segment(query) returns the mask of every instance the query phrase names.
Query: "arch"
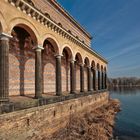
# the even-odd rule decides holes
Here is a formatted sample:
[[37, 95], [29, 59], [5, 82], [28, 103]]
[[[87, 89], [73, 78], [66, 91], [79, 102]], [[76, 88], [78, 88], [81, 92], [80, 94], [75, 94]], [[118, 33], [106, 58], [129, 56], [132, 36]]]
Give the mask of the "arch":
[[91, 65], [92, 71], [92, 75], [91, 73], [92, 77], [92, 84], [93, 90], [96, 90], [96, 75], [95, 62], [96, 61], [92, 60]]
[[100, 90], [101, 86], [101, 80], [100, 67], [99, 63], [97, 63], [97, 79], [98, 83], [97, 81], [98, 85], [98, 90]]
[[93, 60], [92, 59], [91, 66], [94, 70], [95, 68], [95, 61]]
[[108, 71], [107, 70], [105, 66], [104, 68], [104, 72]]
[[75, 56], [76, 63], [77, 62], [82, 64], [83, 62], [83, 60], [81, 55], [78, 51]]
[[50, 37], [47, 36], [47, 38], [45, 38], [43, 45], [44, 51], [43, 49], [42, 54], [43, 70], [43, 81], [44, 93], [49, 93], [47, 92], [54, 94], [55, 92], [56, 81], [55, 79], [56, 75], [56, 71], [55, 69], [56, 65], [55, 56], [57, 54], [59, 54], [59, 49], [58, 45], [56, 41]]
[[67, 47], [64, 47], [62, 53], [63, 57], [65, 57], [69, 60], [73, 60], [73, 56], [72, 51], [69, 47], [65, 46]]
[[98, 62], [96, 67], [98, 71], [99, 70], [100, 72], [100, 66]]
[[104, 74], [103, 69], [103, 65], [101, 65], [101, 89], [105, 88], [104, 87]]
[[62, 91], [68, 91], [66, 92], [70, 91], [70, 60], [73, 60], [73, 57], [72, 52], [70, 48], [66, 46], [66, 47], [63, 48], [62, 55]]
[[85, 66], [84, 71], [84, 87], [87, 92], [88, 90], [88, 84], [89, 82], [88, 73], [89, 75], [88, 70], [88, 66], [90, 66], [90, 62], [88, 57], [85, 57], [84, 62], [85, 65], [83, 66]]
[[59, 54], [59, 48], [56, 42], [56, 41], [51, 38], [46, 38], [43, 44], [43, 48], [48, 50], [48, 52], [50, 48], [51, 50], [54, 54], [54, 55]]
[[103, 73], [103, 65], [101, 65], [101, 70]]
[[19, 17], [15, 17], [17, 18], [12, 18], [14, 19], [10, 20], [9, 25], [9, 33], [11, 33], [13, 28], [16, 26], [18, 26], [25, 29], [25, 30], [29, 32], [29, 34], [34, 34], [34, 38], [33, 39], [37, 41], [35, 43], [37, 44], [39, 42], [38, 39], [40, 36], [39, 32], [36, 27], [32, 24], [33, 23], [28, 20], [24, 18]]
[[49, 33], [45, 34], [44, 34], [41, 39], [41, 44], [44, 44], [44, 41], [47, 40], [53, 45], [54, 45], [55, 49], [56, 51], [57, 49], [57, 53], [60, 54], [60, 46], [58, 40], [51, 34], [47, 34]]
[[34, 48], [38, 43], [37, 38], [35, 34], [32, 30], [31, 28], [26, 25], [22, 24], [18, 24], [14, 26], [11, 32], [13, 33], [14, 31], [15, 33], [14, 28], [18, 28], [17, 27], [25, 30], [30, 36], [33, 42]]
[[70, 59], [74, 60], [74, 55], [73, 51], [69, 45], [67, 44], [66, 44], [62, 46], [61, 54], [63, 55], [64, 50], [66, 50], [68, 54]]
[[76, 53], [75, 57], [76, 63], [75, 68], [76, 66], [76, 76], [75, 74], [76, 78], [76, 90], [79, 91], [80, 91], [80, 65], [78, 64], [83, 64], [83, 62], [81, 54], [79, 52], [77, 53]]
[[90, 62], [88, 57], [85, 57], [84, 62], [86, 66], [90, 66]]
[[[14, 66], [10, 69], [9, 74], [10, 74], [9, 77], [12, 76], [12, 71], [17, 71], [17, 67], [18, 67], [19, 71], [18, 79], [16, 84], [20, 86], [18, 88], [17, 86], [18, 93], [21, 95], [30, 94], [34, 94], [35, 92], [35, 52], [33, 49], [37, 42], [37, 40], [36, 36], [32, 30], [31, 28], [26, 25], [22, 24], [16, 24], [11, 31], [12, 36], [13, 34], [13, 38], [14, 39], [10, 40], [10, 44], [9, 51], [10, 55], [8, 56], [12, 55], [16, 57], [19, 62], [19, 64], [18, 65], [17, 63], [15, 68]], [[10, 64], [12, 67], [12, 62], [11, 60]], [[13, 57], [9, 58], [14, 60], [14, 59]], [[11, 84], [12, 86], [12, 82], [8, 84]]]

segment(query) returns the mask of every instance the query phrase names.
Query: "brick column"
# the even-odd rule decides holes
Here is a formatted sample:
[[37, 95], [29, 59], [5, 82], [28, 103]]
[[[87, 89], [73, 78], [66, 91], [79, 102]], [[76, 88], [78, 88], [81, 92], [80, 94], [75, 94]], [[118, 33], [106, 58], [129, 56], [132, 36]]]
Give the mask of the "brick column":
[[107, 75], [106, 72], [104, 78], [105, 76], [105, 83], [104, 81], [105, 87], [106, 90], [107, 88]]
[[96, 71], [93, 67], [93, 90], [96, 91]]
[[38, 47], [35, 48], [35, 98], [41, 98], [42, 96], [43, 91], [42, 82], [42, 59], [41, 55], [42, 53], [43, 47], [38, 46]]
[[70, 93], [73, 94], [77, 93], [76, 92], [76, 81], [75, 68], [75, 62], [73, 59], [70, 63], [70, 77], [71, 89]]
[[104, 74], [105, 73], [101, 72], [101, 89], [104, 89]]
[[91, 77], [91, 67], [89, 66], [87, 67], [88, 73], [88, 91], [92, 91], [92, 87], [91, 82], [92, 84]]
[[61, 78], [62, 80], [61, 75], [61, 55], [57, 55], [56, 58], [56, 95], [58, 96], [62, 95], [62, 83]]
[[80, 67], [80, 92], [84, 92], [84, 64], [81, 64]]
[[100, 90], [100, 71], [98, 69], [98, 90]]
[[1, 104], [5, 103], [9, 101], [9, 38], [12, 37], [6, 34], [2, 33], [1, 35], [0, 33], [0, 104]]
[[102, 89], [105, 89], [105, 72], [101, 72], [103, 73], [102, 78], [103, 82], [102, 85]]

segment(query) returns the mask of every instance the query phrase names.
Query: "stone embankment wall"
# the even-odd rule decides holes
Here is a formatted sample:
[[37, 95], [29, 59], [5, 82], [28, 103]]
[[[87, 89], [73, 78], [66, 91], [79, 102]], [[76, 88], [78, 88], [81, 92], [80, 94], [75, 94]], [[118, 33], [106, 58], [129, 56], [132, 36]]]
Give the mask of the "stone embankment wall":
[[48, 136], [62, 128], [65, 127], [70, 118], [70, 116], [81, 112], [81, 113], [88, 109], [88, 110], [92, 109], [93, 110], [107, 103], [108, 103], [108, 99], [109, 95], [107, 92], [105, 92], [101, 94], [96, 94], [78, 98], [79, 99], [74, 99], [57, 103], [54, 104], [41, 106], [28, 109], [0, 115], [0, 140], [2, 139], [7, 140], [30, 140], [35, 135], [40, 136], [44, 134]]

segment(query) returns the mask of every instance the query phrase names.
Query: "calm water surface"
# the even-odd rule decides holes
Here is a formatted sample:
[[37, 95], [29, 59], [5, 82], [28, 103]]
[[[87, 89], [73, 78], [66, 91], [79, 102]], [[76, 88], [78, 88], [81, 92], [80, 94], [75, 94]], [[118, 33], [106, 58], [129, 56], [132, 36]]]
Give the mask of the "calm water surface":
[[115, 131], [115, 135], [117, 135], [119, 140], [140, 140], [140, 89], [137, 88], [133, 89], [135, 88], [124, 89], [120, 88], [122, 89], [118, 89], [112, 90], [110, 92], [110, 96], [113, 98], [118, 98], [121, 102], [121, 106], [122, 110], [117, 116]]

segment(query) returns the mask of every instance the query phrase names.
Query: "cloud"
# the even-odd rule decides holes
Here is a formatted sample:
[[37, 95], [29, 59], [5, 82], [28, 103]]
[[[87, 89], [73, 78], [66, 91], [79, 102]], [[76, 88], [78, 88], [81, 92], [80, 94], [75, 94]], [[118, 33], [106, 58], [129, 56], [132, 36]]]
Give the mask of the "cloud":
[[125, 47], [121, 49], [120, 52], [116, 53], [110, 57], [106, 58], [110, 61], [113, 59], [118, 58], [118, 57], [128, 53], [139, 48], [140, 48], [140, 41], [138, 42], [136, 42], [132, 41], [132, 44], [128, 46], [123, 46], [121, 47]]

